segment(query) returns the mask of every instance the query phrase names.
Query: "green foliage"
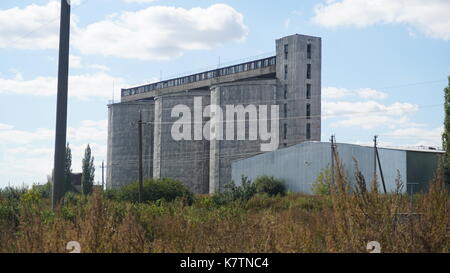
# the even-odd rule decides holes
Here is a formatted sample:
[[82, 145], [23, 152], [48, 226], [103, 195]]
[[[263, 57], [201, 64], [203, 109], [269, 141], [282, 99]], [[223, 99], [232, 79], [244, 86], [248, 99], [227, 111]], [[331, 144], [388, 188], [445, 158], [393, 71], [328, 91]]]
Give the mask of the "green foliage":
[[312, 192], [316, 195], [318, 195], [327, 196], [331, 194], [331, 167], [328, 167], [322, 171], [316, 179], [312, 186]]
[[[169, 202], [173, 201], [177, 199], [183, 199], [186, 203], [191, 204], [193, 201], [193, 194], [185, 185], [180, 182], [170, 179], [148, 179], [143, 182], [143, 187], [142, 202], [154, 202], [160, 200], [164, 200]], [[105, 196], [113, 199], [137, 203], [139, 195], [139, 184], [140, 183], [136, 182], [125, 186], [120, 189], [114, 190], [109, 190], [105, 192]]]
[[272, 176], [262, 176], [257, 178], [256, 178], [254, 182], [257, 194], [258, 193], [264, 193], [270, 196], [274, 196], [279, 195], [284, 196], [286, 193], [286, 187], [283, 181], [275, 178]]
[[282, 195], [282, 196], [286, 194], [286, 188], [283, 181], [277, 179], [273, 177], [263, 176], [256, 178], [254, 183], [245, 176], [242, 176], [241, 181], [241, 185], [237, 186], [233, 181], [225, 186], [225, 190], [220, 193], [215, 193], [212, 197], [212, 202], [219, 206], [227, 204], [231, 202], [247, 202], [253, 197], [258, 194], [266, 194], [270, 196]]
[[253, 197], [257, 193], [255, 185], [252, 181], [247, 178], [249, 177], [242, 176], [241, 181], [241, 185], [237, 186], [234, 181], [226, 185], [224, 192], [220, 193], [215, 193], [212, 200], [215, 204], [219, 205], [223, 205], [235, 201], [247, 201]]
[[16, 201], [20, 200], [21, 196], [27, 192], [28, 190], [27, 188], [23, 187], [24, 188], [7, 187], [3, 189], [0, 189], [0, 199], [12, 200], [16, 200]]
[[91, 150], [90, 145], [88, 145], [85, 151], [85, 153], [84, 157], [82, 161], [82, 179], [81, 183], [82, 193], [85, 195], [91, 194], [93, 189], [95, 173], [94, 159], [95, 158], [91, 156]]
[[65, 158], [64, 175], [64, 182], [65, 192], [74, 191], [75, 191], [74, 186], [73, 188], [71, 181], [72, 167], [72, 156], [71, 149], [69, 145], [69, 143], [67, 143], [65, 154]]
[[444, 110], [445, 114], [444, 127], [444, 132], [442, 136], [443, 144], [443, 148], [445, 151], [444, 160], [443, 158], [444, 164], [444, 169], [445, 181], [448, 185], [450, 182], [450, 76], [448, 77], [449, 83], [448, 87], [444, 89], [445, 99]]
[[49, 182], [45, 183], [47, 184], [41, 185], [37, 185], [37, 184], [32, 186], [31, 191], [35, 192], [42, 198], [47, 199], [51, 198], [52, 192], [52, 184]]

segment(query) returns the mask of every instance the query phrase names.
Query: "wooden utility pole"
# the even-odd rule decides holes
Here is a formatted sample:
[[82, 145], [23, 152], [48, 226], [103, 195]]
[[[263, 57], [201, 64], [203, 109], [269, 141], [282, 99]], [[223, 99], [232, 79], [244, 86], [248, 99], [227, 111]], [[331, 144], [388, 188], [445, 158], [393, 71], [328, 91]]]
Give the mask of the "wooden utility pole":
[[334, 185], [335, 183], [335, 178], [334, 174], [335, 170], [334, 166], [335, 156], [335, 137], [333, 134], [331, 137], [331, 185]]
[[67, 118], [68, 83], [69, 63], [69, 52], [70, 30], [70, 0], [61, 0], [60, 36], [59, 49], [58, 79], [57, 94], [56, 126], [55, 135], [54, 173], [53, 182], [52, 208], [55, 209], [64, 195], [64, 181], [66, 142]]
[[381, 165], [381, 161], [379, 155], [377, 144], [378, 136], [375, 136], [374, 139], [374, 153], [375, 151], [374, 166], [375, 164], [374, 171], [375, 178], [376, 180], [376, 175], [377, 161], [380, 170], [380, 174], [382, 182], [383, 189], [385, 194], [387, 193], [386, 185], [385, 184], [384, 177]]
[[376, 134], [374, 137], [374, 162], [373, 177], [374, 181], [377, 180], [377, 140], [378, 136]]
[[142, 118], [142, 111], [139, 111], [138, 131], [139, 146], [138, 150], [139, 148], [139, 203], [143, 202], [142, 201], [143, 189], [143, 156], [142, 137], [142, 123], [143, 125]]

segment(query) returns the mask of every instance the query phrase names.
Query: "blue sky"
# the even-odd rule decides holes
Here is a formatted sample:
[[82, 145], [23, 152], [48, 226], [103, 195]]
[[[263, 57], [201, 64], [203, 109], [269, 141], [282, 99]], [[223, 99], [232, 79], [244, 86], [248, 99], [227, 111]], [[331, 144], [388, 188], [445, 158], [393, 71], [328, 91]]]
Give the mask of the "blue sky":
[[[90, 142], [97, 167], [106, 157], [107, 104], [113, 98], [118, 101], [121, 88], [168, 77], [217, 65], [219, 59], [224, 63], [273, 52], [276, 38], [297, 33], [322, 37], [322, 61], [323, 112], [322, 141], [327, 141], [334, 132], [339, 142], [370, 144], [374, 134], [380, 135], [381, 146], [440, 146], [443, 118], [443, 91], [450, 73], [450, 0], [410, 0], [270, 1], [245, 0], [235, 1], [185, 0], [181, 1], [145, 0], [73, 0], [68, 125], [68, 140], [73, 148], [73, 170], [79, 172], [84, 149]], [[2, 0], [0, 4], [0, 186], [43, 183], [52, 169], [55, 113], [59, 18], [59, 1], [43, 0], [30, 1]], [[96, 181], [102, 177], [98, 166]]]

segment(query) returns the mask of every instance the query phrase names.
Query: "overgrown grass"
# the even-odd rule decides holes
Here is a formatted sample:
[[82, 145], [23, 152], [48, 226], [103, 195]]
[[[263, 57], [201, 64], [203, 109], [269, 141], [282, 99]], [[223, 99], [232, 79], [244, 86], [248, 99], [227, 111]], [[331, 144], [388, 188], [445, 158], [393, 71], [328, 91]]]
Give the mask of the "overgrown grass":
[[362, 176], [357, 172], [358, 187], [350, 193], [347, 181], [337, 165], [336, 181], [329, 196], [311, 196], [289, 193], [283, 196], [254, 195], [246, 200], [238, 199], [221, 203], [214, 200], [214, 196], [195, 196], [191, 205], [179, 199], [171, 202], [162, 200], [140, 204], [106, 198], [102, 192], [96, 192], [90, 197], [67, 195], [61, 207], [54, 212], [49, 209], [50, 201], [37, 191], [28, 191], [0, 194], [0, 252], [66, 252], [65, 247], [68, 241], [80, 241], [82, 252], [156, 252], [160, 253], [197, 252], [205, 253], [230, 252], [266, 253], [273, 252], [367, 252], [366, 247], [369, 241], [379, 241], [383, 252], [450, 252], [450, 200], [443, 181], [442, 172], [438, 172], [436, 179], [431, 182], [429, 192], [415, 197], [411, 205], [409, 197], [399, 191], [388, 195], [366, 190], [375, 185], [367, 185]]

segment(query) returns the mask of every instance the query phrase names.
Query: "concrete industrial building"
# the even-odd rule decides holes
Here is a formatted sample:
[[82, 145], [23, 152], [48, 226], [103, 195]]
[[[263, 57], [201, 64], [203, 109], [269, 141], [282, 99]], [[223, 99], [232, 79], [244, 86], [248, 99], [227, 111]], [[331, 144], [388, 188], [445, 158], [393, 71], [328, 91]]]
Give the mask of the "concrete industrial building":
[[[238, 140], [236, 131], [233, 140], [210, 140], [203, 138], [199, 139], [192, 135], [192, 140], [174, 140], [172, 133], [173, 125], [180, 117], [172, 117], [172, 110], [178, 105], [185, 105], [194, 112], [195, 99], [201, 98], [203, 106], [216, 105], [224, 108], [228, 105], [241, 105], [245, 107], [252, 105], [279, 105], [278, 133], [281, 147], [289, 147], [307, 140], [320, 141], [321, 131], [321, 38], [296, 34], [276, 40], [276, 56], [247, 62], [146, 85], [122, 90], [121, 102], [109, 105], [108, 149], [107, 156], [108, 165], [106, 181], [108, 188], [119, 187], [138, 180], [138, 136], [136, 124], [141, 111], [145, 123], [143, 136], [144, 166], [144, 177], [165, 177], [177, 179], [184, 183], [197, 193], [210, 193], [222, 190], [225, 184], [231, 181], [231, 165], [233, 161], [261, 154], [261, 144], [266, 142], [260, 138], [256, 139]], [[202, 125], [207, 126], [210, 119], [202, 116]], [[218, 133], [213, 125], [208, 129], [211, 134]], [[246, 134], [250, 135], [250, 125], [245, 122]], [[212, 110], [208, 113], [213, 116], [215, 112]], [[268, 120], [277, 118], [269, 115]]]
[[[232, 167], [232, 179], [239, 185], [243, 174], [252, 180], [265, 175], [284, 180], [288, 189], [295, 192], [312, 193], [312, 185], [320, 173], [331, 166], [331, 143], [317, 142], [304, 142], [297, 145], [233, 162]], [[439, 157], [444, 152], [433, 150], [423, 150], [384, 148], [378, 148], [381, 166], [385, 180], [386, 188], [389, 193], [396, 189], [396, 180], [399, 174], [403, 184], [403, 191], [409, 193], [417, 193], [427, 189], [428, 183], [434, 176], [438, 166]], [[367, 183], [372, 182], [374, 171], [374, 147], [338, 143], [336, 148], [346, 176], [352, 184], [357, 183], [354, 175], [355, 165], [353, 158], [357, 160], [359, 168]], [[377, 182], [381, 185], [380, 169], [377, 164]]]

